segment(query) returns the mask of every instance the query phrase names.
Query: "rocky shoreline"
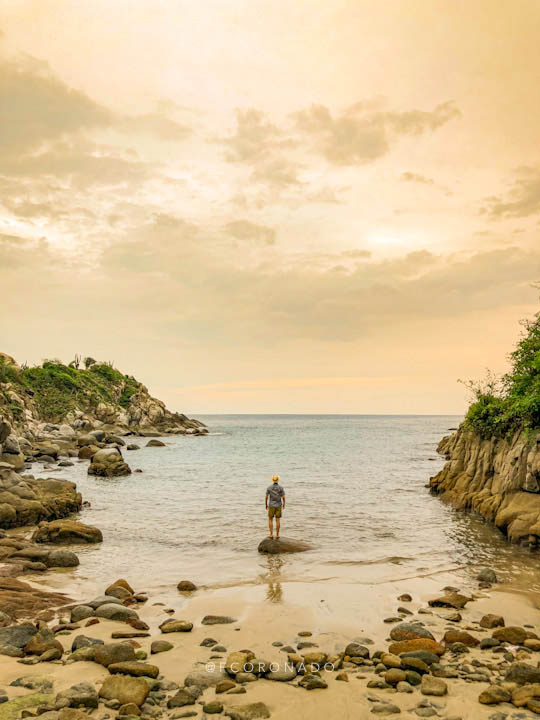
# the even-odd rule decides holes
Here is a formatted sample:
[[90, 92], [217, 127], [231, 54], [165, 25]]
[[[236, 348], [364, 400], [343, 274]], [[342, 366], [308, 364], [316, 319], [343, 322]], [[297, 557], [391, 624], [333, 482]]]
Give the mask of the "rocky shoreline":
[[46, 720], [108, 720], [112, 718], [204, 718], [212, 714], [238, 720], [276, 717], [433, 717], [447, 720], [527, 718], [540, 714], [540, 639], [534, 625], [507, 625], [503, 616], [473, 610], [497, 580], [493, 571], [485, 570], [478, 575], [478, 591], [460, 592], [454, 587], [444, 587], [440, 595], [425, 602], [404, 592], [395, 599], [395, 614], [379, 621], [389, 631], [386, 641], [372, 639], [352, 627], [347, 641], [335, 633], [302, 626], [277, 625], [263, 631], [259, 624], [226, 615], [202, 615], [194, 599], [205, 593], [185, 579], [178, 584], [178, 609], [155, 601], [144, 591], [136, 592], [125, 579], [117, 580], [104, 589], [102, 596], [64, 605], [38, 619], [16, 623], [4, 618], [0, 630], [0, 670], [3, 680], [0, 696], [0, 720], [42, 716]]
[[520, 430], [508, 437], [485, 438], [461, 425], [455, 433], [442, 439], [437, 450], [447, 459], [447, 463], [439, 473], [430, 479], [430, 490], [439, 495], [441, 499], [459, 509], [471, 509], [496, 525], [510, 541], [536, 547], [540, 539], [540, 433], [528, 434]]

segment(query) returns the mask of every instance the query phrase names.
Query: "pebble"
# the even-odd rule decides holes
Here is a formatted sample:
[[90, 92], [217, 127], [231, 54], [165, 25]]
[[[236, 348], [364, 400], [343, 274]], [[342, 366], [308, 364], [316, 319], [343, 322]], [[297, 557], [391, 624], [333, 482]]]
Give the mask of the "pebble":
[[391, 703], [378, 702], [373, 705], [371, 709], [371, 713], [385, 716], [388, 715], [397, 714], [401, 713], [401, 709], [396, 705]]

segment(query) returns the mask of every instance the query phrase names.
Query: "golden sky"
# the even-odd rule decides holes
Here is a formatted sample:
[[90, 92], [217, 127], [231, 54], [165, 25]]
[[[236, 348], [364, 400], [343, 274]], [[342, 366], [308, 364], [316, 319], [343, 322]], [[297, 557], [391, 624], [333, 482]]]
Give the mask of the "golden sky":
[[540, 279], [540, 1], [368, 0], [267, 0], [0, 0], [0, 288], [1, 350], [31, 364], [52, 356], [68, 361], [77, 353], [114, 361], [119, 368], [135, 375], [174, 408], [189, 412], [461, 413], [467, 397], [456, 379], [482, 376], [487, 366], [499, 372], [519, 332], [518, 320], [538, 309], [538, 292], [531, 284]]

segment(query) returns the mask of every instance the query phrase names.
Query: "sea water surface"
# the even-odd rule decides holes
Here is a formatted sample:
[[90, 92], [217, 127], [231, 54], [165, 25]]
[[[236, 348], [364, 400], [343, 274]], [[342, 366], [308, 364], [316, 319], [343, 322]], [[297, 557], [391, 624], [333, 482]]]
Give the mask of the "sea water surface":
[[136, 587], [162, 588], [186, 578], [211, 588], [263, 583], [268, 574], [269, 558], [258, 554], [256, 545], [268, 534], [264, 498], [272, 474], [280, 474], [287, 500], [280, 534], [312, 543], [313, 551], [270, 559], [282, 581], [320, 581], [371, 584], [432, 575], [447, 571], [470, 572], [489, 564], [508, 581], [525, 582], [532, 589], [538, 589], [537, 556], [509, 544], [497, 530], [472, 514], [455, 512], [425, 488], [430, 479], [444, 464], [436, 452], [437, 442], [462, 420], [454, 416], [277, 415], [218, 415], [199, 418], [209, 426], [209, 436], [166, 436], [166, 447], [146, 447], [146, 438], [132, 438], [142, 449], [123, 453], [131, 468], [144, 471], [125, 477], [106, 479], [87, 475], [87, 461], [48, 475], [74, 480], [90, 506], [81, 512], [81, 520], [102, 529], [104, 544], [77, 548], [82, 563], [76, 572], [77, 581], [110, 582], [111, 578], [127, 576]]

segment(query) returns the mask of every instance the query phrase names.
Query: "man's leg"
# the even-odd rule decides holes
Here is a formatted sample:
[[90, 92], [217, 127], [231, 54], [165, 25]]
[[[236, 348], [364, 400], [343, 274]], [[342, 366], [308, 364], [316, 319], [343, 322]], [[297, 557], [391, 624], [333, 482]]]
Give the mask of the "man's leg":
[[269, 516], [268, 522], [269, 528], [269, 537], [272, 538], [273, 538], [273, 518]]
[[280, 528], [280, 518], [278, 517], [276, 517], [276, 538], [279, 538]]

